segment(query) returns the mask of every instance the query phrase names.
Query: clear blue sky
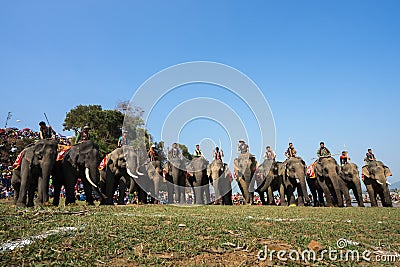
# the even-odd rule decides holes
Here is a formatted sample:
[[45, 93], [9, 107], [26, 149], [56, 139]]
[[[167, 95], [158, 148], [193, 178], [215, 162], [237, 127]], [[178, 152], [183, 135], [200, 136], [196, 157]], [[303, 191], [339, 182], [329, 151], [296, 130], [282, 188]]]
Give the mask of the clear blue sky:
[[[333, 152], [339, 152], [346, 145], [353, 160], [361, 166], [367, 148], [372, 147], [377, 157], [382, 160], [394, 171], [392, 181], [400, 181], [400, 172], [397, 142], [399, 134], [400, 97], [400, 1], [368, 1], [223, 1], [0, 1], [0, 79], [1, 101], [0, 126], [3, 127], [8, 110], [13, 113], [9, 126], [37, 128], [46, 111], [54, 128], [61, 133], [65, 113], [78, 104], [100, 104], [105, 108], [113, 108], [118, 101], [130, 99], [137, 88], [149, 77], [164, 68], [187, 61], [204, 60], [225, 63], [245, 73], [261, 88], [271, 107], [276, 125], [278, 158], [282, 159], [289, 137], [302, 157], [309, 163], [322, 139]], [[191, 147], [210, 132], [217, 131], [225, 143], [226, 135], [215, 123], [194, 121], [182, 130], [182, 139]], [[168, 109], [162, 107], [173, 106], [189, 98], [206, 95], [208, 88], [183, 94], [177, 94], [158, 108], [161, 117]], [[222, 92], [216, 97], [235, 106], [236, 100]], [[201, 136], [198, 129], [203, 127], [207, 132]]]

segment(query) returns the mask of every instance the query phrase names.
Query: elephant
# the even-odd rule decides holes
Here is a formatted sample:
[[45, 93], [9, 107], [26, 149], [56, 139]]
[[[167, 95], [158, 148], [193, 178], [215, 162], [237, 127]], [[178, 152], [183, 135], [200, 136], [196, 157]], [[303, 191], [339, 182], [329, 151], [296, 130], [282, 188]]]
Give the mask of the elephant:
[[297, 203], [298, 206], [303, 206], [310, 202], [308, 195], [306, 184], [306, 173], [307, 167], [303, 159], [299, 157], [292, 157], [283, 162], [284, 168], [283, 183], [284, 183], [287, 199], [288, 205], [295, 205], [296, 201], [294, 197], [294, 191], [297, 190], [297, 196], [298, 194]]
[[232, 205], [232, 187], [231, 185], [232, 177], [227, 164], [222, 162], [221, 160], [213, 160], [212, 163], [207, 166], [207, 176], [210, 177], [212, 184], [214, 188], [215, 196], [215, 204], [219, 204], [222, 199], [222, 205]]
[[237, 179], [238, 185], [241, 191], [244, 198], [245, 203], [250, 205], [253, 204], [254, 198], [254, 185], [255, 179], [254, 175], [256, 171], [257, 166], [257, 162], [254, 156], [249, 153], [243, 153], [245, 154], [240, 154], [238, 158], [235, 158], [234, 162], [235, 172], [235, 178]]
[[[260, 181], [257, 185], [256, 192], [259, 194], [262, 205], [276, 205], [273, 194], [274, 191], [279, 191], [280, 199], [280, 205], [284, 205], [285, 201], [285, 188], [283, 183], [284, 165], [282, 162], [277, 162], [273, 160], [265, 160], [257, 169], [257, 177], [260, 177]], [[265, 201], [264, 193], [267, 193], [267, 201]]]
[[195, 157], [189, 164], [187, 169], [190, 174], [188, 181], [193, 190], [194, 194], [194, 204], [209, 204], [211, 200], [210, 199], [210, 193], [209, 184], [210, 182], [209, 177], [207, 174], [207, 167], [209, 163], [204, 157]]
[[100, 190], [98, 186], [99, 180], [99, 175], [98, 166], [100, 161], [99, 148], [97, 144], [90, 140], [76, 144], [69, 149], [65, 154], [64, 158], [56, 163], [53, 182], [54, 188], [54, 194], [53, 205], [58, 207], [61, 186], [64, 185], [66, 193], [66, 200], [65, 205], [72, 204], [76, 202], [74, 187], [78, 178], [82, 178], [86, 198], [86, 202], [90, 205], [94, 205], [94, 200], [92, 194], [92, 186], [103, 198], [107, 198]]
[[[184, 171], [182, 160], [179, 158], [174, 157], [169, 160], [164, 166], [165, 178], [167, 182], [168, 200], [168, 204], [173, 204], [174, 200], [178, 203], [185, 203], [185, 197], [186, 177]], [[175, 198], [173, 197], [175, 192]]]
[[391, 170], [380, 161], [372, 161], [362, 168], [362, 173], [363, 181], [367, 189], [371, 202], [371, 206], [376, 207], [378, 206], [377, 201], [377, 195], [379, 195], [383, 207], [392, 207], [392, 203], [388, 185], [387, 177], [392, 176]]
[[[48, 191], [49, 193], [49, 183], [50, 177], [57, 155], [57, 142], [54, 140], [39, 140], [34, 144], [24, 149], [21, 163], [20, 170], [16, 170], [13, 174], [12, 181], [13, 188], [15, 189], [15, 194], [16, 206], [21, 207], [27, 206], [30, 207], [34, 206], [34, 192], [38, 189], [38, 195], [36, 203], [39, 207], [45, 204], [49, 201]], [[26, 203], [27, 191], [29, 192], [28, 197], [28, 203]]]
[[154, 161], [149, 161], [139, 166], [138, 172], [139, 178], [134, 181], [138, 187], [136, 188], [139, 193], [139, 201], [143, 203], [148, 203], [147, 196], [150, 195], [150, 204], [159, 203], [159, 189], [162, 175], [162, 171], [161, 162], [158, 160]]
[[364, 207], [364, 205], [362, 195], [361, 183], [359, 175], [358, 166], [354, 163], [348, 163], [341, 166], [339, 175], [341, 178], [343, 182], [344, 186], [343, 190], [347, 192], [343, 192], [345, 196], [346, 202], [346, 206], [352, 206], [351, 201], [351, 199], [346, 199], [347, 194], [344, 193], [349, 192], [350, 188], [351, 189], [357, 201], [359, 207]]
[[[117, 205], [124, 205], [125, 203], [124, 199], [126, 188], [131, 188], [131, 184], [135, 183], [134, 179], [139, 179], [137, 170], [136, 172], [137, 164], [137, 156], [133, 149], [129, 149], [129, 147], [122, 147], [114, 150], [106, 156], [105, 166], [101, 166], [102, 168], [99, 167], [100, 171], [100, 178], [99, 187], [101, 191], [105, 194], [106, 198], [102, 198], [100, 205], [113, 205], [113, 196], [118, 186], [119, 192], [117, 200]], [[131, 163], [128, 168], [127, 158], [129, 152], [129, 162]]]
[[[316, 161], [315, 166], [315, 173], [317, 181], [320, 186], [325, 194], [326, 202], [328, 206], [332, 206], [336, 205], [343, 208], [343, 202], [342, 193], [346, 194], [346, 190], [343, 189], [343, 183], [339, 175], [340, 173], [340, 168], [336, 161], [333, 157], [322, 157]], [[348, 201], [349, 196], [345, 197]]]

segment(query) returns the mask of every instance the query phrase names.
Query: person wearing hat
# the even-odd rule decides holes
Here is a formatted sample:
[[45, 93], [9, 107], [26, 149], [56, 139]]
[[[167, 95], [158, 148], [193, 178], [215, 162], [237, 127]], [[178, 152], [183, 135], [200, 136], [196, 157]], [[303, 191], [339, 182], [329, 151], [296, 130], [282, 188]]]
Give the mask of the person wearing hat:
[[218, 160], [222, 161], [223, 156], [224, 158], [223, 150], [220, 151], [218, 146], [217, 148], [216, 146], [213, 157], [214, 160]]
[[119, 137], [118, 142], [118, 147], [121, 147], [125, 145], [128, 145], [127, 136], [127, 131], [123, 131], [123, 132], [122, 136]]
[[87, 125], [84, 126], [82, 131], [77, 134], [79, 135], [77, 135], [75, 143], [85, 142], [89, 140], [90, 140], [91, 136], [90, 138], [90, 132], [89, 134], [90, 127]]
[[158, 155], [156, 151], [155, 150], [156, 146], [153, 144], [150, 148], [147, 154], [148, 156], [149, 161], [157, 161], [158, 159]]
[[39, 135], [40, 139], [47, 139], [51, 138], [56, 135], [56, 133], [52, 128], [51, 126], [46, 126], [46, 123], [43, 121], [42, 121], [39, 123], [40, 129]]
[[196, 148], [193, 155], [194, 158], [199, 158], [203, 156], [201, 149], [200, 151], [200, 146], [198, 145], [196, 145]]
[[249, 148], [248, 146], [243, 139], [240, 139], [239, 141], [238, 150], [241, 154], [245, 154], [249, 152]]

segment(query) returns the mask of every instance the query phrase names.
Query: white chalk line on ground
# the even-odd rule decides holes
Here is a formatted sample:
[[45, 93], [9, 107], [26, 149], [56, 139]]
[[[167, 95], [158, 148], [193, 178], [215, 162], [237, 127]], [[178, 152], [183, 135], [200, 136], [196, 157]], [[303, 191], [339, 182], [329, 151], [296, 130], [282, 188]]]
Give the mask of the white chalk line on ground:
[[53, 229], [48, 231], [43, 234], [42, 234], [35, 236], [31, 236], [20, 240], [3, 243], [0, 248], [0, 252], [12, 251], [18, 248], [22, 248], [33, 243], [36, 240], [40, 239], [44, 239], [52, 235], [74, 231], [80, 230], [84, 228], [68, 227], [58, 227], [60, 228]]

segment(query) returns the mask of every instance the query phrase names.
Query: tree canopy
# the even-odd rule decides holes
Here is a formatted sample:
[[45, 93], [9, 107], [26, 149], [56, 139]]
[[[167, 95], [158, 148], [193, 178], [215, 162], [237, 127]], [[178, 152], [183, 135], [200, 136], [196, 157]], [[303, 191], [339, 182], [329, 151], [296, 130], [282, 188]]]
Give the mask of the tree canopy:
[[121, 134], [121, 130], [124, 118], [124, 114], [117, 110], [103, 110], [101, 105], [78, 105], [78, 106], [70, 110], [66, 115], [63, 125], [65, 130], [73, 130], [76, 134], [86, 125], [91, 127], [90, 133], [92, 140], [99, 144], [100, 150], [103, 153], [108, 153], [117, 147], [118, 139]]

